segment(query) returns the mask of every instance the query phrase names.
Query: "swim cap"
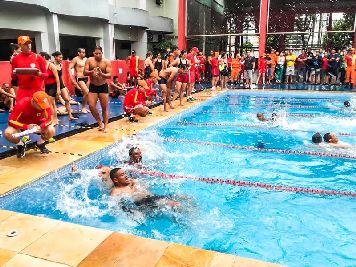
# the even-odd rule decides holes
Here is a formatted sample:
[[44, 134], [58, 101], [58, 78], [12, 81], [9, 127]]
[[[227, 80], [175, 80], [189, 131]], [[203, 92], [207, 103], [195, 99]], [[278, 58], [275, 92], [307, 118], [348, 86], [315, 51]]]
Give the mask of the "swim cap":
[[350, 107], [350, 102], [349, 101], [345, 101], [344, 104], [345, 107]]
[[318, 144], [322, 142], [322, 137], [320, 133], [319, 132], [315, 133], [312, 137], [312, 142], [316, 144]]

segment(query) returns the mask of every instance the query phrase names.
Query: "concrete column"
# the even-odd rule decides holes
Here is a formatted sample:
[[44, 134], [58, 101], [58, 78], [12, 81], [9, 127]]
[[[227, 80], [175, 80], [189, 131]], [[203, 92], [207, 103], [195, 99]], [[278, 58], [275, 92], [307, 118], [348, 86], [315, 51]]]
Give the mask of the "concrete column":
[[137, 6], [139, 9], [146, 10], [147, 6], [146, 4], [147, 0], [137, 0]]
[[178, 15], [178, 48], [181, 50], [186, 49], [186, 6], [186, 0], [179, 0]]
[[35, 34], [35, 37], [36, 51], [34, 51], [38, 53], [43, 51], [45, 52], [49, 52], [49, 46], [48, 33], [46, 32], [39, 32]]
[[138, 33], [138, 41], [132, 43], [132, 49], [136, 51], [136, 55], [138, 55], [141, 59], [145, 59], [145, 58], [147, 51], [147, 34], [146, 30], [139, 30]]
[[50, 54], [56, 51], [60, 51], [59, 29], [58, 24], [58, 18], [57, 14], [51, 13], [50, 14], [46, 16], [47, 23], [48, 43], [48, 50], [45, 50], [50, 53]]
[[116, 59], [115, 58], [114, 39], [114, 25], [112, 24], [107, 24], [104, 26], [103, 43], [103, 51], [105, 58], [112, 60]]

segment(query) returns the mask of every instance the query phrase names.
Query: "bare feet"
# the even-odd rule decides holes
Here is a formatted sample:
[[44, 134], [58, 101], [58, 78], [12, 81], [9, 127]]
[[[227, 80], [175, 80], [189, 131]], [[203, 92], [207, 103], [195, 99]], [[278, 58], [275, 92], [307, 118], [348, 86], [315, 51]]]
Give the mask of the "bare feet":
[[87, 108], [83, 107], [81, 111], [81, 112], [87, 114], [85, 113], [90, 113], [90, 112]]

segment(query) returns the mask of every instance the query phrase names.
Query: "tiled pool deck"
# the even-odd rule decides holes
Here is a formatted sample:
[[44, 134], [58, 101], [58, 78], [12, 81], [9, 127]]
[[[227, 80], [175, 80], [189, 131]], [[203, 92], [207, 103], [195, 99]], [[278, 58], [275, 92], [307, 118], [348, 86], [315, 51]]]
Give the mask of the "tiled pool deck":
[[[99, 267], [106, 266], [135, 267], [196, 266], [238, 267], [257, 266], [278, 266], [278, 265], [221, 253], [145, 238], [59, 221], [41, 217], [0, 210], [0, 266], [12, 267], [17, 266], [35, 267], [76, 266], [84, 267], [88, 266]], [[24, 159], [10, 157], [0, 161], [0, 196], [35, 180], [46, 174], [81, 158], [80, 154], [84, 156], [110, 145], [125, 135], [130, 135], [164, 120], [211, 97], [210, 93], [201, 92], [195, 95], [199, 101], [192, 103], [186, 103], [184, 107], [179, 107], [169, 112], [163, 112], [161, 106], [154, 109], [151, 116], [141, 119], [139, 123], [130, 123], [125, 119], [110, 123], [109, 133], [105, 134], [94, 129], [89, 130], [55, 142], [47, 146], [55, 152], [44, 158], [34, 151], [28, 151]], [[14, 237], [6, 237], [11, 230], [16, 230], [19, 234]]]

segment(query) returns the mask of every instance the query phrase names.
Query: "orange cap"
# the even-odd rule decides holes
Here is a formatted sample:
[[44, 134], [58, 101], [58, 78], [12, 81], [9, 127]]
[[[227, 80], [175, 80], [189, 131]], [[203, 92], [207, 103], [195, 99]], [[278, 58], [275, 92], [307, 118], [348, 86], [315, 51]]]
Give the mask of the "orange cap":
[[48, 99], [48, 95], [43, 91], [38, 91], [33, 94], [33, 99], [40, 107], [40, 108], [44, 110], [45, 109], [50, 108], [49, 100]]
[[199, 51], [200, 50], [196, 47], [194, 47], [190, 50], [195, 52], [198, 53]]
[[29, 36], [19, 36], [18, 39], [18, 44], [21, 45], [26, 44], [28, 42], [32, 42]]
[[144, 88], [145, 89], [149, 89], [149, 88], [145, 80], [138, 80], [138, 85]]

